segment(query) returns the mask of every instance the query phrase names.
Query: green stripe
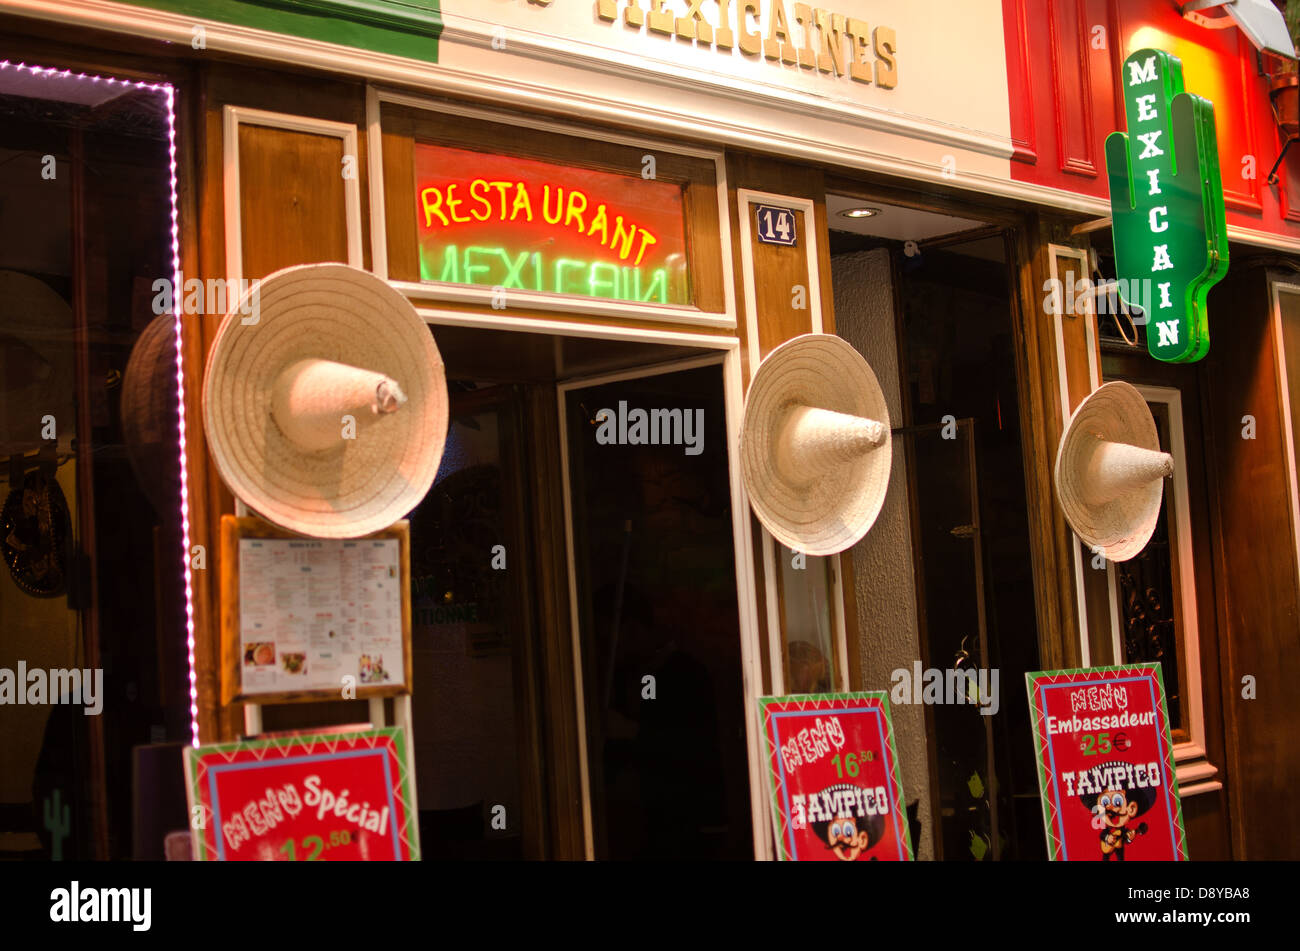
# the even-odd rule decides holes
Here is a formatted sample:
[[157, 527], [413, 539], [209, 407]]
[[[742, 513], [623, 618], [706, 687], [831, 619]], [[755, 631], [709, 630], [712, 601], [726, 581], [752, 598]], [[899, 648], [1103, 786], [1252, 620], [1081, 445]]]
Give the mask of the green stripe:
[[438, 41], [443, 28], [439, 0], [124, 0], [134, 5], [308, 39], [326, 42], [434, 63], [438, 62]]

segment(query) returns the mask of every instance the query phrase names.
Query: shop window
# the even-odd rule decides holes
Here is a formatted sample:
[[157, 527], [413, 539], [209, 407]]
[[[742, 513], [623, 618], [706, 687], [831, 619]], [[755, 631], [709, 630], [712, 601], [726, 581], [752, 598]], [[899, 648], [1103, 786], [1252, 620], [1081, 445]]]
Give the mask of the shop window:
[[172, 279], [168, 96], [160, 90], [52, 75], [36, 79], [16, 68], [0, 70], [0, 408], [0, 671], [44, 682], [44, 695], [0, 704], [0, 858], [162, 859], [165, 833], [187, 828], [179, 749], [191, 738], [182, 542], [174, 322], [158, 284]]
[[777, 544], [777, 559], [780, 565], [780, 600], [783, 617], [784, 692], [788, 694], [821, 693], [845, 689], [846, 685], [841, 668], [841, 627], [836, 622], [834, 586], [832, 577], [834, 558], [805, 556]]
[[1272, 286], [1276, 301], [1275, 345], [1279, 352], [1278, 368], [1282, 410], [1285, 427], [1284, 437], [1287, 448], [1287, 473], [1291, 490], [1290, 495], [1293, 538], [1297, 548], [1297, 564], [1300, 564], [1300, 493], [1297, 489], [1297, 449], [1300, 445], [1300, 285], [1277, 282]]
[[1201, 378], [1198, 366], [1156, 364], [1140, 348], [1103, 341], [1104, 378], [1130, 380], [1143, 395], [1152, 414], [1161, 449], [1174, 456], [1174, 475], [1165, 481], [1157, 524], [1145, 548], [1129, 561], [1106, 564], [1107, 615], [1099, 611], [1099, 628], [1110, 635], [1103, 657], [1114, 658], [1113, 663], [1159, 662], [1164, 683], [1178, 780], [1185, 796], [1218, 789], [1217, 768], [1212, 761], [1219, 700], [1205, 676], [1214, 677], [1217, 635], [1212, 582], [1203, 567], [1209, 557], [1209, 501], [1204, 472], [1203, 444], [1187, 435], [1202, 432], [1198, 390]]
[[[1186, 739], [1186, 699], [1181, 688], [1183, 677], [1180, 643], [1186, 639], [1186, 622], [1179, 624], [1180, 579], [1178, 571], [1177, 535], [1171, 529], [1172, 491], [1165, 490], [1155, 531], [1144, 549], [1134, 558], [1114, 565], [1117, 588], [1122, 663], [1161, 663], [1171, 731], [1176, 739]], [[1161, 450], [1170, 451], [1168, 404], [1151, 402]]]
[[1111, 565], [1117, 655], [1123, 663], [1160, 662], [1165, 688], [1176, 761], [1205, 756], [1205, 729], [1202, 710], [1200, 655], [1200, 630], [1189, 507], [1188, 458], [1184, 436], [1182, 393], [1175, 387], [1138, 385], [1153, 414], [1161, 448], [1175, 457], [1175, 476], [1165, 484], [1157, 526], [1147, 546], [1132, 560]]

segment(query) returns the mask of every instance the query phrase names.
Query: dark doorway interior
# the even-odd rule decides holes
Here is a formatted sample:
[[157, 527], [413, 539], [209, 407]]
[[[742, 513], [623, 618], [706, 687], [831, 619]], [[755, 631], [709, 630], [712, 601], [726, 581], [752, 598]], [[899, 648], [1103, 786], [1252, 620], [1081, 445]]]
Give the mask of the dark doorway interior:
[[[452, 418], [442, 464], [430, 493], [412, 513], [413, 725], [423, 855], [433, 859], [577, 858], [586, 853], [581, 776], [587, 771], [596, 858], [752, 858], [752, 833], [722, 372], [718, 363], [678, 372], [656, 372], [647, 368], [701, 356], [697, 349], [434, 326], [433, 333], [447, 366]], [[667, 408], [692, 413], [692, 427], [678, 429], [679, 443], [605, 445], [595, 439], [597, 410], [621, 403], [644, 409]], [[565, 380], [613, 372], [631, 379], [556, 391]], [[564, 466], [572, 486], [566, 503], [574, 525], [571, 563], [565, 536]], [[578, 691], [583, 700], [587, 762], [580, 757]], [[576, 653], [570, 581], [578, 595]], [[568, 460], [559, 452], [561, 425], [566, 428]]]
[[[897, 256], [903, 319], [902, 346], [907, 379], [910, 437], [915, 447], [916, 542], [922, 563], [923, 632], [931, 666], [998, 669], [1000, 702], [997, 714], [987, 718], [970, 705], [937, 705], [933, 708], [940, 809], [938, 828], [944, 860], [1042, 858], [1044, 847], [1032, 738], [1024, 689], [1024, 672], [1038, 669], [1037, 633], [1008, 270], [1001, 238], [924, 250], [915, 256]], [[942, 428], [948, 417], [960, 422], [955, 434]]]
[[[596, 858], [742, 859], [753, 855], [738, 612], [721, 366], [715, 365], [571, 390], [566, 401], [583, 668]], [[679, 410], [703, 423], [701, 443], [657, 445], [603, 444], [597, 436], [602, 413], [622, 414], [622, 410]]]

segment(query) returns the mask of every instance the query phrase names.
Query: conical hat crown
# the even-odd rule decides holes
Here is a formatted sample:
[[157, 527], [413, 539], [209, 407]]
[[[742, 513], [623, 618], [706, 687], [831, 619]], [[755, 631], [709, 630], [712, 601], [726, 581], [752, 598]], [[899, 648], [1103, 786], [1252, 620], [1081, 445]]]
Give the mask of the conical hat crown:
[[289, 268], [265, 278], [257, 290], [255, 320], [237, 307], [226, 318], [213, 345], [206, 373], [204, 399], [205, 430], [216, 465], [233, 493], [270, 522], [300, 534], [334, 538], [357, 537], [385, 528], [419, 504], [436, 475], [447, 430], [448, 403], [443, 364], [428, 327], [404, 296], [376, 276], [348, 265], [326, 264]]
[[833, 335], [809, 334], [794, 338], [772, 351], [755, 372], [747, 397], [741, 440], [742, 472], [752, 507], [763, 525], [783, 544], [808, 555], [828, 555], [845, 550], [864, 536], [879, 513], [888, 483], [891, 458], [889, 418], [882, 390], [866, 361], [845, 341]]
[[1174, 457], [1161, 450], [1154, 420], [1142, 394], [1127, 382], [1117, 381], [1100, 386], [1076, 409], [1060, 441], [1054, 475], [1058, 498], [1068, 523], [1083, 542], [1112, 561], [1125, 561], [1137, 555], [1148, 542], [1157, 524], [1163, 493], [1163, 479], [1174, 472]]

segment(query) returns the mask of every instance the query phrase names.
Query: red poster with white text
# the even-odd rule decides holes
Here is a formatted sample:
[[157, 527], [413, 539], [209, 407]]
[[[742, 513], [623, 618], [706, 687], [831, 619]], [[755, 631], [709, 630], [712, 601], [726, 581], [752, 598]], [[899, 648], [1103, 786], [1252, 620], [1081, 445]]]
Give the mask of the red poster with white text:
[[404, 731], [399, 728], [380, 729], [279, 737], [186, 749], [185, 756], [190, 812], [202, 818], [202, 827], [193, 830], [196, 860], [241, 861], [374, 861], [419, 859], [417, 816], [413, 786], [406, 768]]
[[1084, 861], [1140, 861], [1185, 860], [1187, 855], [1160, 664], [1026, 673], [1049, 854], [1053, 860]]
[[758, 698], [767, 744], [770, 789], [778, 853], [782, 859], [801, 861], [900, 861], [913, 859], [886, 693], [862, 692]]

